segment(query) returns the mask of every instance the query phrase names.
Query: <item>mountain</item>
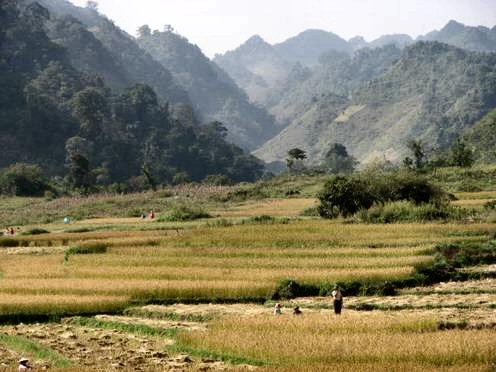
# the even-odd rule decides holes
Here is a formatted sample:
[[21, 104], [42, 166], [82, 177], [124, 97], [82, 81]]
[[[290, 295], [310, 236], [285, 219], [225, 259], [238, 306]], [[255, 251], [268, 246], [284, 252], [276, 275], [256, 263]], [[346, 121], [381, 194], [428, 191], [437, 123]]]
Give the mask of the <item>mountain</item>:
[[239, 47], [222, 55], [215, 55], [214, 62], [218, 65], [232, 77], [240, 87], [244, 89], [252, 101], [263, 103], [267, 100], [267, 95], [269, 91], [277, 86], [286, 79], [291, 69], [291, 64], [280, 56], [276, 51], [274, 47], [263, 40], [260, 36], [257, 35], [252, 37]]
[[[225, 72], [206, 58], [198, 47], [191, 44], [185, 39], [171, 32], [162, 33], [149, 31], [150, 37], [136, 39], [120, 29], [111, 21], [94, 9], [82, 8], [73, 5], [65, 0], [40, 0], [58, 19], [52, 22], [50, 37], [55, 41], [67, 49], [75, 66], [103, 77], [106, 83], [114, 89], [119, 90], [132, 84], [143, 83], [152, 87], [160, 97], [174, 104], [181, 103], [192, 105], [201, 122], [217, 120], [222, 122], [228, 129], [229, 140], [248, 149], [256, 148], [276, 132], [273, 119], [264, 109], [250, 103], [247, 96]], [[99, 44], [99, 51], [94, 47]], [[83, 51], [92, 50], [91, 54]], [[107, 64], [114, 63], [114, 67]]]
[[316, 96], [307, 109], [296, 117], [287, 128], [254, 153], [268, 162], [284, 159], [287, 150], [298, 145], [309, 152], [309, 157], [314, 163], [320, 161], [330, 145], [335, 142], [344, 144], [352, 155], [363, 162], [379, 157], [385, 156], [392, 160], [400, 160], [405, 153], [405, 145], [408, 139], [415, 138], [424, 141], [428, 146], [445, 148], [461, 133], [469, 128], [496, 105], [496, 54], [477, 54], [436, 42], [419, 42], [404, 49], [399, 59], [378, 76], [361, 84], [350, 85], [354, 92], [349, 96], [339, 99], [330, 91], [322, 96]]
[[474, 27], [466, 26], [453, 20], [451, 20], [446, 26], [439, 31], [434, 31], [418, 38], [418, 40], [429, 41], [438, 41], [472, 51], [481, 52], [492, 52], [496, 51], [496, 26], [491, 29], [483, 26]]
[[141, 48], [149, 53], [176, 77], [181, 86], [187, 91], [195, 109], [200, 114], [203, 121], [220, 121], [229, 129], [228, 138], [248, 149], [254, 149], [276, 133], [276, 129], [273, 118], [262, 108], [250, 103], [246, 93], [240, 89], [227, 73], [206, 57], [197, 46], [191, 44], [184, 38], [170, 31], [162, 32], [142, 32], [137, 41]]
[[382, 48], [370, 49], [366, 48], [355, 52], [353, 56], [338, 52], [330, 52], [320, 57], [320, 64], [311, 70], [306, 68], [296, 66], [285, 83], [278, 90], [274, 90], [270, 100], [267, 104], [270, 110], [276, 117], [281, 125], [285, 126], [291, 124], [292, 120], [308, 110], [318, 101], [320, 96], [331, 93], [349, 98], [358, 87], [364, 82], [372, 79], [380, 75], [394, 64], [402, 52], [391, 44]]
[[[48, 9], [52, 15], [60, 19], [53, 20], [54, 24], [49, 26], [51, 30], [50, 35], [54, 41], [68, 50], [73, 63], [87, 71], [102, 76], [113, 88], [123, 88], [132, 84], [143, 83], [150, 86], [163, 98], [173, 103], [189, 103], [188, 95], [176, 82], [172, 75], [148, 54], [143, 52], [130, 36], [120, 29], [111, 21], [93, 9], [77, 7], [65, 0], [39, 0], [39, 3]], [[108, 66], [111, 62], [115, 66]], [[86, 53], [89, 49], [90, 54]]]
[[[37, 3], [14, 0], [4, 0], [0, 5], [0, 145], [2, 149], [0, 169], [18, 162], [40, 165], [47, 175], [65, 177], [63, 184], [83, 189], [96, 183], [103, 186], [115, 183], [126, 184], [131, 190], [141, 190], [151, 185], [187, 180], [200, 181], [209, 175], [224, 174], [236, 181], [256, 180], [262, 173], [263, 167], [260, 161], [226, 140], [226, 130], [220, 123], [200, 124], [189, 106], [184, 104], [171, 107], [162, 101], [152, 88], [144, 84], [135, 84], [116, 92], [106, 85], [102, 78], [87, 70], [97, 68], [106, 73], [109, 81], [122, 82], [120, 74], [128, 70], [118, 70], [112, 75], [111, 67], [121, 68], [120, 60], [113, 60], [105, 47], [84, 30], [79, 22], [66, 18], [54, 22], [48, 10]], [[84, 46], [80, 60], [76, 61], [77, 51], [65, 48], [61, 45], [72, 39], [77, 45]], [[75, 31], [57, 45], [50, 37], [63, 37], [61, 30]], [[108, 58], [102, 66], [96, 63], [101, 56]]]
[[382, 47], [388, 45], [393, 45], [401, 49], [413, 43], [414, 41], [409, 35], [403, 34], [392, 34], [390, 35], [384, 35], [376, 39], [369, 43], [368, 43], [367, 47], [372, 48]]
[[496, 107], [485, 116], [472, 127], [464, 137], [465, 141], [468, 143], [469, 147], [475, 150], [475, 156], [478, 161], [485, 163], [496, 163]]
[[321, 30], [307, 30], [279, 44], [274, 45], [276, 52], [284, 59], [292, 63], [298, 62], [306, 66], [312, 66], [317, 64], [321, 55], [327, 52], [334, 51], [349, 53], [352, 53], [352, 48], [347, 41], [333, 33]]

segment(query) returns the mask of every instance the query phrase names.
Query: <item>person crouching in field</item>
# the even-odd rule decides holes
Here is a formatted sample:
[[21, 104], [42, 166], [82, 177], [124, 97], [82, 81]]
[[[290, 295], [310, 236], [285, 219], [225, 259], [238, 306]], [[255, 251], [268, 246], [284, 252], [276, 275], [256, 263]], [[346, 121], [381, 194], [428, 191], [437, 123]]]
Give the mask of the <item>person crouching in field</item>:
[[343, 297], [341, 292], [338, 286], [335, 286], [333, 292], [332, 291], [333, 301], [334, 311], [336, 315], [340, 315], [341, 313], [343, 302]]

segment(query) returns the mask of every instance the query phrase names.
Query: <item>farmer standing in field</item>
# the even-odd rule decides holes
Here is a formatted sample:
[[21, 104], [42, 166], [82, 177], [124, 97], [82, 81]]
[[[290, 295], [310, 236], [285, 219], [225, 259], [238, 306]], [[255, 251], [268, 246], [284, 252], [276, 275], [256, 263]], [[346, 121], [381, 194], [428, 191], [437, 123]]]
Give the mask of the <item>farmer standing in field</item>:
[[336, 315], [340, 315], [341, 313], [343, 302], [343, 297], [341, 292], [338, 286], [336, 285], [334, 288], [333, 293], [332, 291], [333, 301], [334, 311]]

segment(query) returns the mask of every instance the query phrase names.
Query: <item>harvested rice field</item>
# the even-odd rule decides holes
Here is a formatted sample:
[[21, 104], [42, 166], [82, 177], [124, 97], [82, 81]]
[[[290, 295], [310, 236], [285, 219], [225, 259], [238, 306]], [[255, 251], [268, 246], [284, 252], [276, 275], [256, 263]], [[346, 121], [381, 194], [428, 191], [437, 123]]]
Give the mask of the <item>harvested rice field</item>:
[[[458, 269], [460, 279], [417, 285], [420, 267], [430, 268], [437, 260], [437, 246], [482, 245], [495, 238], [496, 226], [488, 222], [442, 223], [364, 224], [341, 220], [326, 221], [315, 217], [299, 217], [304, 210], [315, 205], [315, 200], [294, 198], [247, 201], [208, 207], [211, 218], [181, 222], [101, 215], [64, 224], [60, 222], [21, 226], [21, 231], [44, 229], [37, 234], [0, 238], [0, 371], [16, 368], [16, 360], [27, 355], [35, 368], [93, 371], [124, 370], [174, 370], [381, 371], [489, 371], [496, 366], [496, 273], [493, 262]], [[480, 206], [495, 196], [493, 192], [459, 194], [459, 205]], [[343, 315], [335, 316], [329, 295], [335, 283], [339, 283], [345, 293]], [[277, 301], [283, 305], [282, 316], [273, 316], [273, 308]], [[389, 286], [398, 287], [393, 293], [378, 293]], [[280, 297], [284, 290], [295, 292], [288, 298]], [[294, 317], [292, 309], [300, 306], [302, 314]]]

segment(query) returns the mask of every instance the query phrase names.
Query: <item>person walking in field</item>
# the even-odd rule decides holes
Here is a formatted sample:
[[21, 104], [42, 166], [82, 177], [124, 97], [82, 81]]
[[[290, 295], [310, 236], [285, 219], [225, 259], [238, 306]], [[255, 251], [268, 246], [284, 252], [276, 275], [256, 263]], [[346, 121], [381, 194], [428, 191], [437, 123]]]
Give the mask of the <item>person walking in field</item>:
[[336, 285], [334, 288], [333, 292], [332, 290], [333, 301], [334, 311], [336, 315], [340, 315], [342, 310], [343, 300], [343, 296], [338, 286]]
[[282, 309], [282, 307], [280, 303], [276, 303], [274, 310], [274, 315], [281, 315], [282, 313], [281, 307]]

